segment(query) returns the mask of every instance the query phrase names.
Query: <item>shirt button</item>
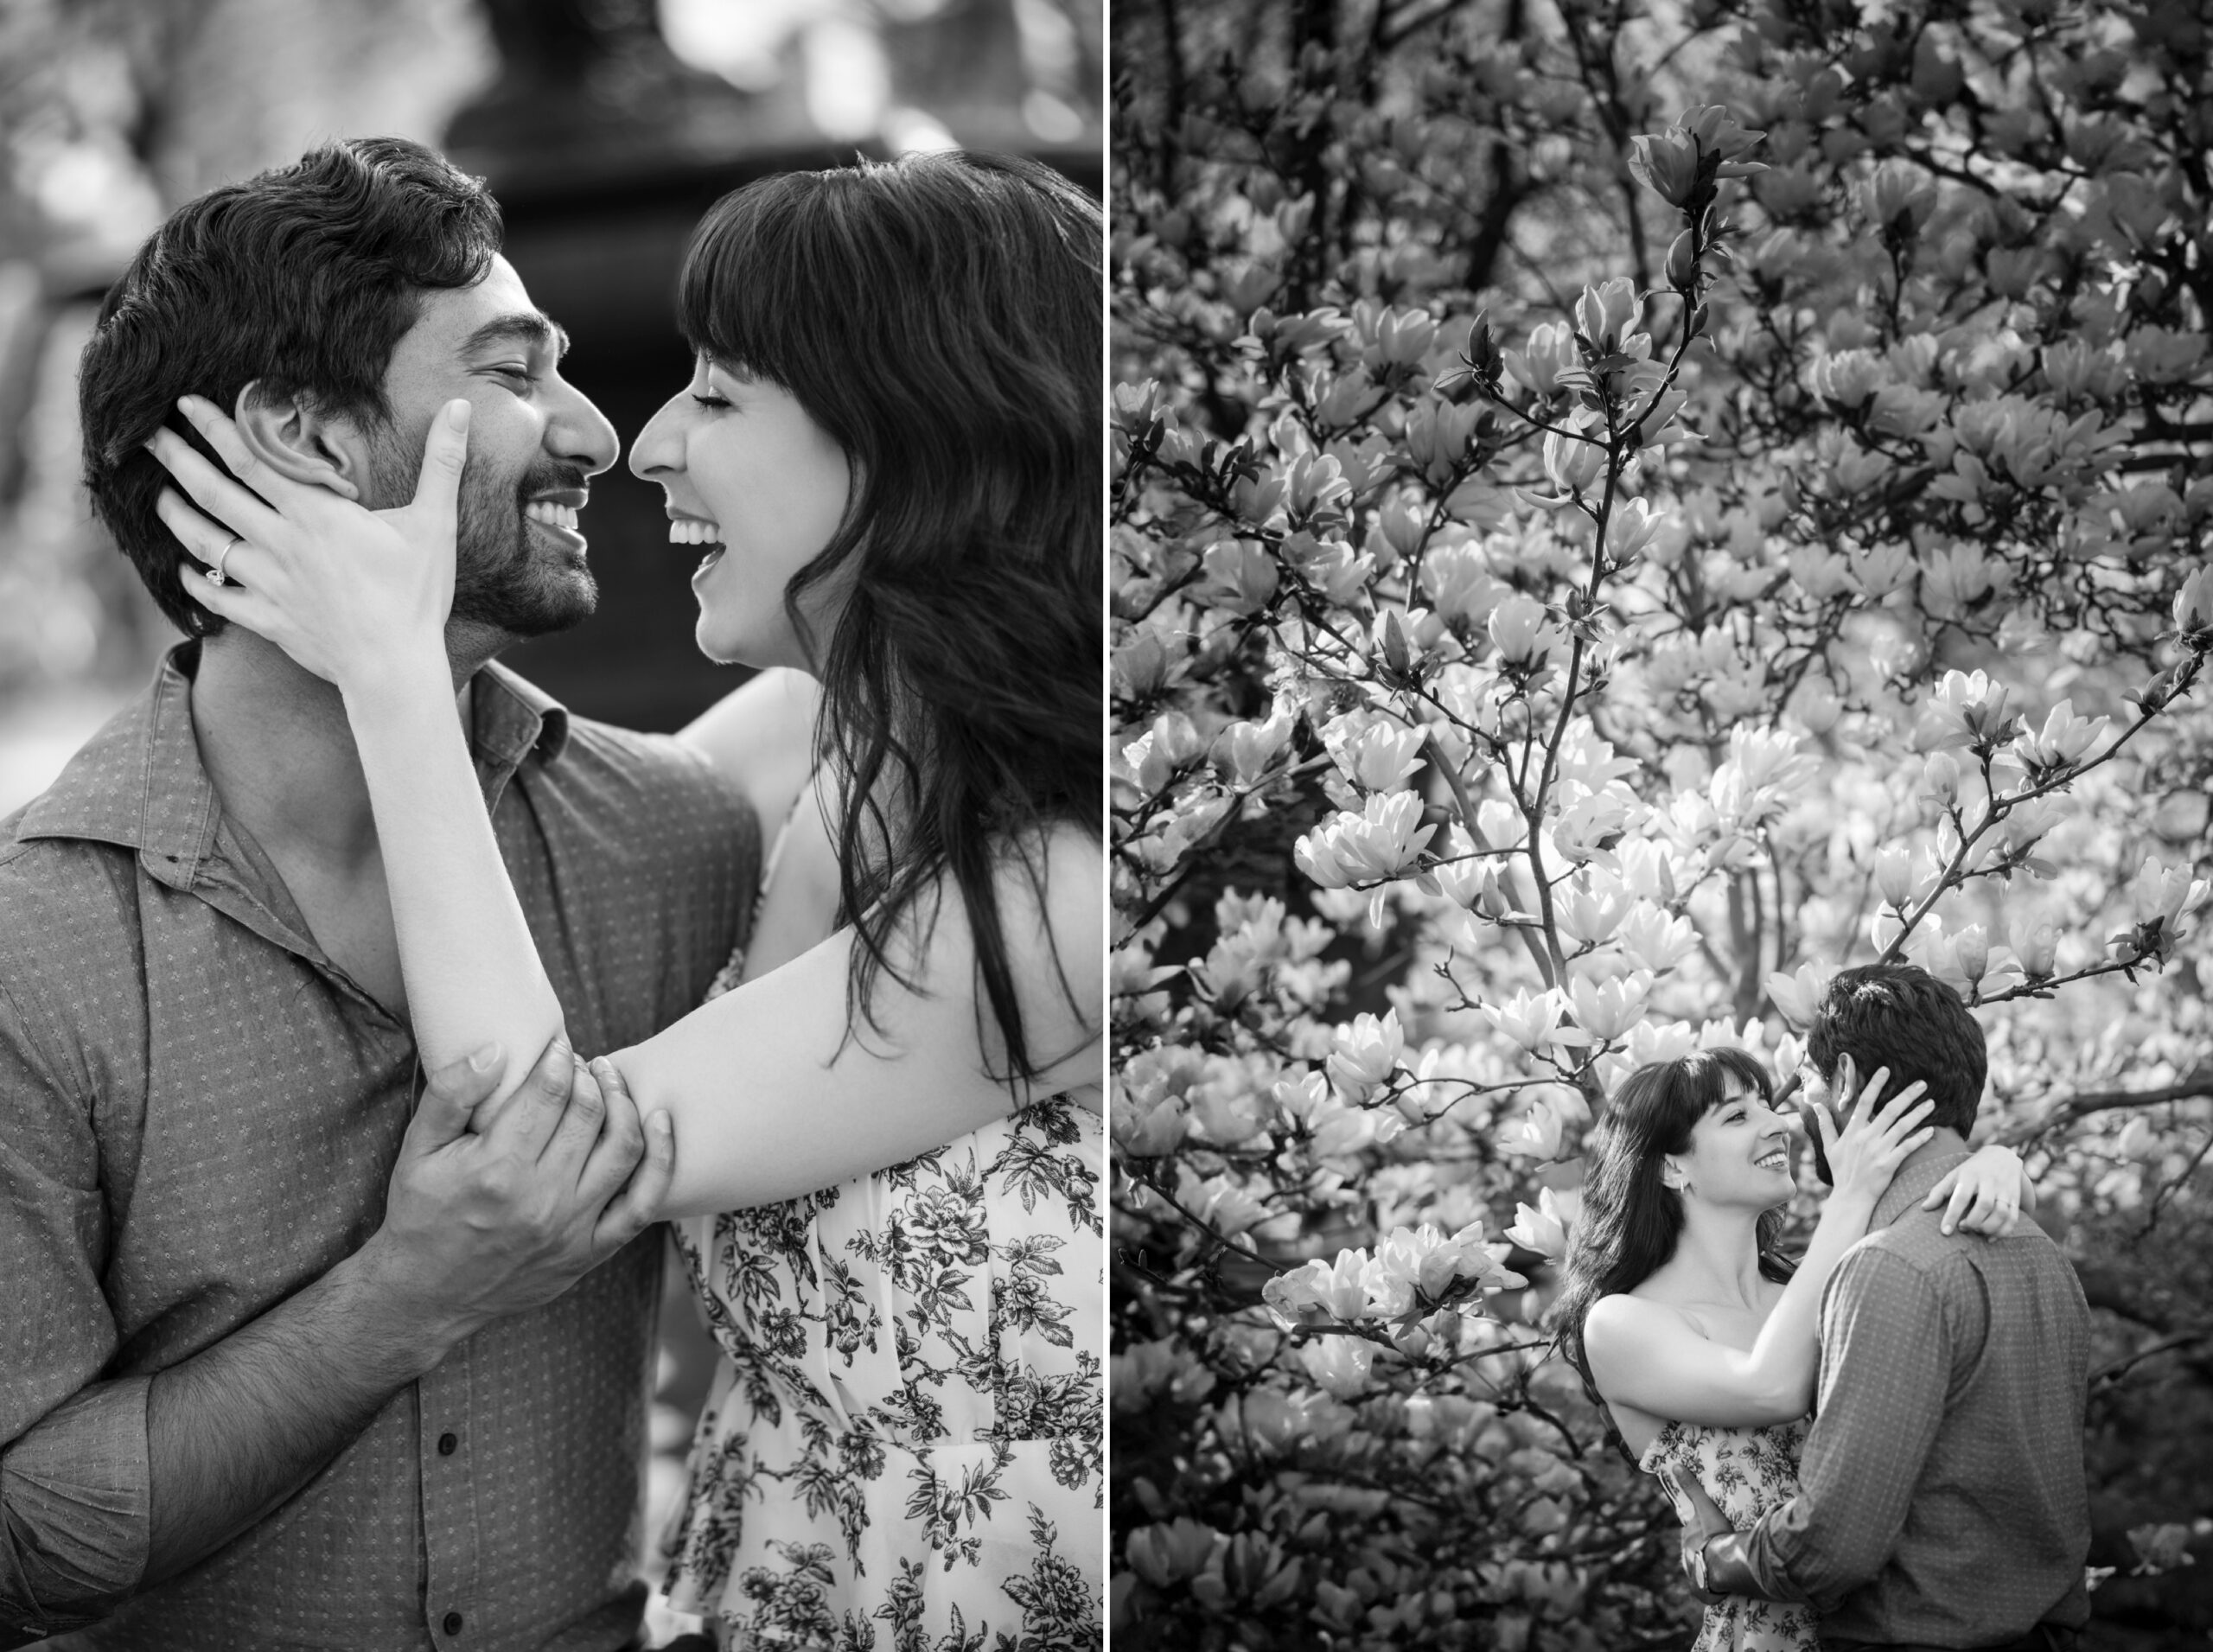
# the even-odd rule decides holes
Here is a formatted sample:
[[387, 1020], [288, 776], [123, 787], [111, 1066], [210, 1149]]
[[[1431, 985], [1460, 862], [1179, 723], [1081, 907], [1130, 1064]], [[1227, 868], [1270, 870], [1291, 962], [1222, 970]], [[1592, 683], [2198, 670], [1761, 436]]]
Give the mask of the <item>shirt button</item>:
[[437, 1442], [437, 1449], [441, 1456], [452, 1456], [457, 1449], [458, 1443], [456, 1434], [448, 1432], [441, 1435]]
[[445, 1633], [450, 1636], [459, 1634], [464, 1623], [462, 1615], [457, 1611], [449, 1611], [443, 1619], [443, 1627]]

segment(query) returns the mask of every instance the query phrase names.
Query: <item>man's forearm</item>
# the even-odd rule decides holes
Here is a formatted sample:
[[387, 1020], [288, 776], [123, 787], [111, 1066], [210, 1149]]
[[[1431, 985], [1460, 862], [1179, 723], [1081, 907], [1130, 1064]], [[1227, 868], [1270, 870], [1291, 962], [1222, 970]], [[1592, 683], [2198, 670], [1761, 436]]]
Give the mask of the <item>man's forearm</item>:
[[1731, 1533], [1708, 1539], [1705, 1544], [1704, 1589], [1716, 1595], [1764, 1596], [1766, 1590], [1745, 1558], [1742, 1535]]
[[395, 1393], [430, 1371], [474, 1326], [418, 1311], [389, 1285], [375, 1241], [223, 1340], [156, 1375], [149, 1393], [147, 1412], [150, 1540], [144, 1583], [158, 1582], [208, 1556], [284, 1502], [360, 1434]]

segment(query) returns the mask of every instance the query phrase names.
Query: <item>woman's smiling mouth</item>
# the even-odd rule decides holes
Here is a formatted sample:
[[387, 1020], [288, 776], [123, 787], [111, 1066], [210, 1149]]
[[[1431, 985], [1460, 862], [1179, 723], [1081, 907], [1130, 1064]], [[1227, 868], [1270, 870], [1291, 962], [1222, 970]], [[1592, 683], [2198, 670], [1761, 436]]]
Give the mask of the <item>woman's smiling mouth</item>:
[[675, 517], [671, 520], [669, 528], [669, 542], [673, 544], [692, 545], [721, 545], [722, 539], [719, 526], [711, 520], [688, 517]]

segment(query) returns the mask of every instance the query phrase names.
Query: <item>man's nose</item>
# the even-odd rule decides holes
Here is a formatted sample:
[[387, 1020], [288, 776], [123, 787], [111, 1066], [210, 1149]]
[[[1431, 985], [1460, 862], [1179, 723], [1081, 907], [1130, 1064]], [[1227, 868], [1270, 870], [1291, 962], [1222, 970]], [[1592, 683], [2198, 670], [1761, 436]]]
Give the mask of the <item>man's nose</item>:
[[620, 444], [613, 426], [592, 401], [581, 392], [564, 381], [546, 430], [545, 448], [556, 456], [584, 470], [589, 476], [609, 469], [620, 451]]

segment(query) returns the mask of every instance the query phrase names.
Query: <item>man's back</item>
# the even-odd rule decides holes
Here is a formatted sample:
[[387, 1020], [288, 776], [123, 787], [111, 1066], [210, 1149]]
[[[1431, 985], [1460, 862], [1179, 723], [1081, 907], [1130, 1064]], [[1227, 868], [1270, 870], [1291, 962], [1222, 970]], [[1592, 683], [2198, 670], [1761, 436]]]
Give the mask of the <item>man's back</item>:
[[2000, 1241], [1940, 1232], [1939, 1213], [1919, 1209], [1923, 1195], [1965, 1155], [1929, 1144], [1902, 1169], [1876, 1211], [1872, 1230], [1840, 1263], [1822, 1300], [1822, 1368], [1816, 1417], [1801, 1464], [1802, 1495], [1746, 1545], [1746, 1556], [1764, 1579], [1782, 1574], [1821, 1611], [1823, 1641], [1976, 1647], [2007, 1642], [2044, 1620], [2073, 1627], [2088, 1617], [2082, 1573], [2089, 1540], [2082, 1441], [2088, 1362], [2088, 1310], [2070, 1264], [2033, 1223]]

